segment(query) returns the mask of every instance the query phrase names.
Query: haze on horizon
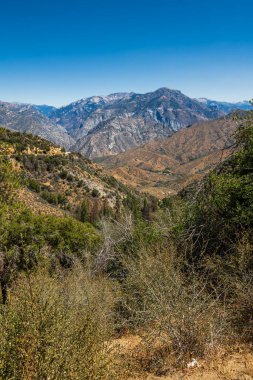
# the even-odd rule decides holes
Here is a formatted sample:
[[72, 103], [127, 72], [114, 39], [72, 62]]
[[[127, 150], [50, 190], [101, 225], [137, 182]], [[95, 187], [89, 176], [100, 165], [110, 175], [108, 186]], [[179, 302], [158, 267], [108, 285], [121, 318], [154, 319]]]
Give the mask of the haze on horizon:
[[94, 95], [105, 95], [116, 92], [132, 92], [145, 93], [161, 87], [167, 87], [179, 90], [191, 97], [206, 97], [210, 99], [229, 101], [238, 101], [252, 98], [253, 80], [252, 70], [253, 64], [253, 39], [252, 24], [253, 4], [251, 0], [233, 1], [222, 1], [215, 0], [211, 3], [194, 0], [155, 0], [102, 1], [60, 0], [50, 1], [15, 0], [1, 4], [2, 17], [0, 28], [2, 39], [0, 55], [0, 100], [13, 101], [60, 106], [71, 102], [77, 99]]

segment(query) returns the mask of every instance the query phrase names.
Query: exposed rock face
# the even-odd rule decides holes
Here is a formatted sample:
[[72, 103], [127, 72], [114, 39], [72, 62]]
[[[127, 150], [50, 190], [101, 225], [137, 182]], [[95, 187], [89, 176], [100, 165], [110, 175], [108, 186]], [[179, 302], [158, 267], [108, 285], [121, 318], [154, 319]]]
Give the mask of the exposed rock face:
[[31, 105], [11, 103], [4, 102], [0, 102], [0, 125], [12, 130], [17, 130], [15, 131], [30, 133], [44, 138], [68, 149], [72, 145], [74, 140], [67, 132], [64, 127], [58, 125], [53, 122], [44, 115], [33, 106]]
[[64, 126], [70, 135], [76, 139], [80, 138], [83, 136], [87, 135], [88, 132], [94, 128], [101, 122], [110, 118], [113, 114], [111, 107], [113, 103], [118, 101], [122, 99], [127, 99], [132, 95], [125, 93], [119, 93], [117, 94], [113, 94], [106, 96], [95, 96], [88, 98], [81, 99], [66, 106], [55, 110], [50, 116], [52, 120], [59, 124]]
[[117, 117], [100, 124], [86, 136], [78, 140], [73, 149], [78, 151], [87, 156], [93, 158], [117, 154], [117, 153], [126, 151], [131, 148], [139, 146], [147, 142], [170, 136], [172, 133], [171, 129], [165, 127], [161, 124], [151, 120], [147, 121], [143, 118], [139, 117], [133, 117], [126, 115], [123, 117]]

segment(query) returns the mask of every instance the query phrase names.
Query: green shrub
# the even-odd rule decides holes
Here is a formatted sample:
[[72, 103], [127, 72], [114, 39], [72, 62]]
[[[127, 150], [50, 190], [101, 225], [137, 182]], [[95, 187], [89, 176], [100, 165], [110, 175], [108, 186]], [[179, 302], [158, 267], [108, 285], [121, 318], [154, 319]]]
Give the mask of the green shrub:
[[74, 180], [74, 178], [72, 174], [67, 174], [67, 175], [66, 179], [70, 182], [73, 182]]
[[59, 175], [61, 179], [66, 179], [68, 174], [69, 173], [65, 170], [64, 170], [60, 172]]
[[65, 195], [60, 193], [52, 192], [51, 192], [47, 190], [43, 190], [40, 194], [41, 197], [49, 203], [51, 204], [58, 205], [66, 205], [67, 201], [67, 199]]
[[92, 196], [95, 197], [99, 197], [100, 194], [98, 189], [94, 188], [91, 193]]
[[27, 183], [27, 187], [31, 190], [36, 192], [39, 193], [41, 189], [40, 183], [34, 179], [30, 178], [31, 179], [28, 179]]
[[[95, 252], [100, 241], [100, 236], [94, 227], [88, 223], [82, 223], [71, 217], [56, 217], [52, 215], [35, 215], [23, 206], [18, 204], [9, 206], [0, 204], [0, 277], [2, 292], [2, 302], [6, 302], [6, 292], [13, 278], [15, 278], [17, 272], [30, 270], [40, 265], [47, 258], [51, 258], [55, 261], [59, 260], [64, 267], [67, 262], [72, 263], [75, 257], [83, 258], [85, 252], [90, 250]], [[45, 255], [45, 247], [48, 248], [49, 253]]]

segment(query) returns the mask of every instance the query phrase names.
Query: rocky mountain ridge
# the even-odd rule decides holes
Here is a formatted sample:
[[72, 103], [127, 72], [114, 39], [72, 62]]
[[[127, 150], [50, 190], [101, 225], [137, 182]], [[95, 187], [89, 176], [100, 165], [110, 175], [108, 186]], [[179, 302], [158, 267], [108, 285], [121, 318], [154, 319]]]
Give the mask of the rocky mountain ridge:
[[218, 118], [227, 114], [234, 108], [248, 109], [251, 105], [247, 102], [235, 103], [218, 102], [206, 99], [191, 99], [177, 90], [172, 90], [165, 87], [145, 94], [129, 93], [117, 93], [106, 96], [95, 96], [81, 99], [66, 106], [58, 108], [45, 105], [34, 105], [15, 103], [0, 102], [0, 124], [10, 129], [34, 134], [47, 139], [70, 150], [80, 152], [85, 156], [95, 158], [114, 155], [142, 145], [149, 142], [167, 138], [179, 130], [193, 124]]
[[[198, 121], [216, 117], [221, 113], [215, 111], [213, 115], [208, 108], [199, 103], [188, 98], [179, 91], [163, 88], [154, 92], [145, 94], [133, 94], [129, 97], [125, 97], [105, 107], [102, 120], [91, 130], [85, 135], [79, 138], [73, 149], [79, 151], [83, 154], [93, 158], [116, 154], [151, 141], [170, 136], [176, 131], [188, 125]], [[91, 115], [90, 119], [96, 117], [96, 113]]]

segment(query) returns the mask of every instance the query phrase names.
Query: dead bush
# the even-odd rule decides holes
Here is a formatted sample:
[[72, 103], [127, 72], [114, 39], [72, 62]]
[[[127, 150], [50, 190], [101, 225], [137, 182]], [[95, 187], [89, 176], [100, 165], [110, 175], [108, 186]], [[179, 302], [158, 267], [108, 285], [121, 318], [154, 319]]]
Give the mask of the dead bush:
[[226, 326], [226, 316], [225, 309], [221, 303], [219, 292], [209, 289], [207, 280], [203, 279], [192, 269], [186, 273], [182, 272], [183, 262], [177, 256], [172, 247], [170, 251], [154, 254], [147, 252], [142, 252], [134, 259], [129, 259], [126, 264], [128, 271], [125, 288], [125, 298], [123, 307], [132, 327], [138, 327], [138, 331], [142, 336], [147, 353], [142, 361], [142, 366], [146, 365], [148, 370], [152, 370], [157, 373], [163, 373], [169, 367], [183, 365], [193, 358], [200, 357], [217, 346], [223, 339]]

